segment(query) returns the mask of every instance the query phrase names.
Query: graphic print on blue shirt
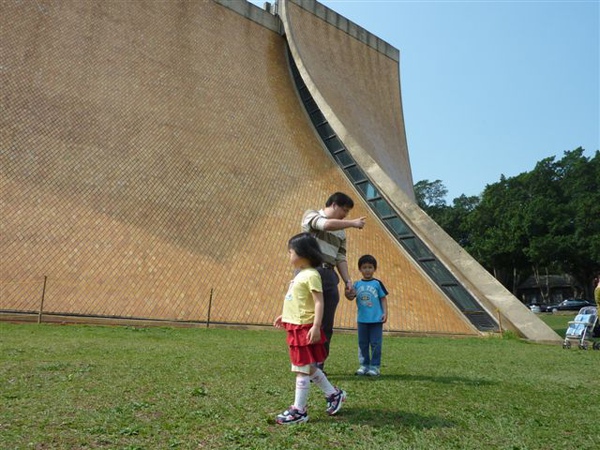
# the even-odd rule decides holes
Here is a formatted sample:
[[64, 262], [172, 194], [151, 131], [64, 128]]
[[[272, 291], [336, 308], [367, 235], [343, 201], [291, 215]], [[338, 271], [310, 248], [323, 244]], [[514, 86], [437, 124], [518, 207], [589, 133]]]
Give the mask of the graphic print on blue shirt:
[[387, 296], [388, 292], [382, 282], [377, 279], [373, 278], [369, 280], [362, 280], [356, 281], [354, 285], [356, 292], [356, 300], [358, 312], [357, 315], [357, 322], [364, 323], [376, 323], [381, 322], [383, 311], [380, 299]]

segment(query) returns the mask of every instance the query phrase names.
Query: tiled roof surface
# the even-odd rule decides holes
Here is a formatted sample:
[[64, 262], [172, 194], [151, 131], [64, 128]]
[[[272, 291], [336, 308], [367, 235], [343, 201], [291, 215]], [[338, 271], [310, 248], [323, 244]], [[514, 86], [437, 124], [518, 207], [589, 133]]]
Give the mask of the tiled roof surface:
[[350, 139], [367, 151], [371, 157], [410, 198], [414, 198], [412, 176], [409, 159], [400, 94], [400, 78], [398, 61], [365, 44], [344, 30], [328, 24], [308, 10], [291, 1], [286, 1], [289, 40], [293, 40], [300, 60], [315, 87], [344, 129], [343, 141], [353, 150]]
[[[363, 231], [349, 230], [349, 257], [353, 277], [359, 277], [355, 265], [360, 253], [372, 253], [379, 259], [379, 275], [390, 292], [390, 319], [386, 329], [407, 332], [473, 334], [473, 330], [397, 246], [366, 207], [321, 146], [297, 98], [286, 61], [284, 37], [214, 2], [121, 1], [83, 2], [77, 0], [24, 2], [8, 0], [1, 5], [0, 51], [2, 93], [0, 103], [0, 310], [38, 311], [46, 275], [45, 312], [192, 321], [206, 321], [211, 298], [211, 320], [232, 323], [269, 324], [278, 312], [291, 274], [286, 247], [287, 239], [298, 231], [303, 210], [322, 207], [329, 193], [342, 189], [358, 201], [352, 215], [367, 215], [367, 225]], [[354, 305], [342, 299], [336, 326], [354, 327]], [[311, 24], [316, 34], [329, 25], [322, 21]]]

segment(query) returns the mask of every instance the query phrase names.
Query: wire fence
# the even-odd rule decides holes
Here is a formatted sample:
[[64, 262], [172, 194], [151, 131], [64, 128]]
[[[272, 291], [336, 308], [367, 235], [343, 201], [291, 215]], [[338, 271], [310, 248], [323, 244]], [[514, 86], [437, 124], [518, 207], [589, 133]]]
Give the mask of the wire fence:
[[[265, 299], [259, 302], [246, 299], [242, 307], [238, 301], [219, 294], [218, 287], [203, 285], [198, 287], [191, 293], [175, 286], [169, 291], [162, 288], [158, 294], [155, 284], [146, 278], [138, 280], [126, 278], [107, 281], [102, 279], [80, 280], [41, 276], [23, 280], [0, 282], [0, 320], [31, 322], [53, 322], [102, 323], [120, 325], [124, 324], [200, 326], [221, 325], [246, 326], [271, 326], [273, 319], [281, 310], [281, 299]], [[345, 301], [340, 303], [336, 320], [336, 329], [355, 329], [354, 304]]]
[[[107, 283], [100, 280], [75, 282], [71, 280], [43, 276], [25, 280], [0, 282], [0, 318], [27, 321], [37, 318], [37, 322], [56, 321], [57, 316], [62, 321], [86, 322], [86, 318], [93, 322], [99, 319], [117, 324], [123, 322], [137, 321], [162, 323], [201, 324], [221, 323], [267, 325], [259, 320], [239, 322], [234, 311], [226, 317], [222, 313], [222, 308], [218, 309], [216, 316], [213, 310], [214, 287], [206, 287], [196, 292], [195, 298], [191, 299], [187, 293], [175, 292], [167, 298], [157, 301], [151, 297], [155, 290], [150, 282], [145, 280], [139, 283], [129, 282], [129, 287], [136, 289], [137, 295], [133, 296], [124, 294], [121, 288], [125, 285], [118, 280]], [[93, 296], [90, 296], [90, 283], [93, 283]]]

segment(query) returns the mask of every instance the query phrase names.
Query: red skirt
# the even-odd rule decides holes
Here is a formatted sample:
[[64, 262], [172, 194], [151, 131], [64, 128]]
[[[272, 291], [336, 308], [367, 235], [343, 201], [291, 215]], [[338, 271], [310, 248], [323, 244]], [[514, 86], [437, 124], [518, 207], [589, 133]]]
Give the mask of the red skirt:
[[313, 345], [308, 343], [308, 331], [312, 328], [312, 324], [298, 325], [283, 323], [287, 332], [287, 341], [289, 348], [291, 363], [296, 366], [302, 366], [310, 364], [323, 362], [327, 357], [327, 352], [324, 344], [327, 340], [321, 328], [321, 341]]

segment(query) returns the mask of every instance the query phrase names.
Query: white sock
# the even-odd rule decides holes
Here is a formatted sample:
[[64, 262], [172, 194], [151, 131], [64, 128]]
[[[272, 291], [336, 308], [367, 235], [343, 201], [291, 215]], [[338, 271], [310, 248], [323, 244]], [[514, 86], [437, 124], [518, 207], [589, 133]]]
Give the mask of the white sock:
[[331, 384], [323, 372], [323, 371], [317, 368], [315, 372], [310, 376], [310, 380], [324, 392], [326, 396], [329, 396], [336, 393], [337, 389]]
[[310, 390], [310, 376], [303, 374], [296, 374], [296, 385], [294, 407], [303, 412], [306, 410], [306, 407]]

